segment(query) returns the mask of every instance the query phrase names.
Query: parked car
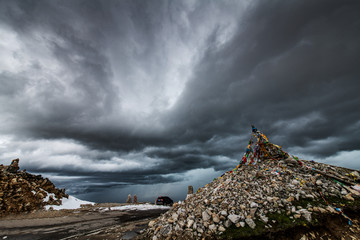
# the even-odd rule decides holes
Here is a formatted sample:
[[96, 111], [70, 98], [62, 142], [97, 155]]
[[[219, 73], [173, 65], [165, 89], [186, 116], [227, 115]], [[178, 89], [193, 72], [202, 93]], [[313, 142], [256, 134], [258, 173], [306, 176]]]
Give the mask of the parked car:
[[159, 196], [156, 200], [155, 204], [157, 205], [172, 206], [173, 204], [173, 200], [170, 198], [166, 196]]

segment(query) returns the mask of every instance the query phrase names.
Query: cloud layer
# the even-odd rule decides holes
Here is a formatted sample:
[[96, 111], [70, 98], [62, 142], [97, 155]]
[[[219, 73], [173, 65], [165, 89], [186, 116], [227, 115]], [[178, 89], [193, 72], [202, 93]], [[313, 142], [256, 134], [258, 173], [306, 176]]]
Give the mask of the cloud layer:
[[[352, 168], [360, 168], [353, 160], [360, 148], [359, 84], [360, 70], [360, 19], [358, 15], [360, 4], [356, 1], [318, 1], [314, 2], [294, 1], [248, 1], [178, 1], [75, 1], [0, 1], [0, 122], [0, 162], [6, 164], [13, 158], [20, 157], [22, 167], [34, 172], [48, 174], [76, 194], [95, 192], [105, 187], [154, 184], [187, 184], [193, 179], [194, 185], [204, 183], [220, 172], [233, 168], [241, 157], [249, 136], [250, 125], [254, 124], [268, 135], [271, 141], [281, 145], [291, 153], [340, 165], [339, 155], [347, 159]], [[201, 172], [201, 178], [196, 178], [195, 170]], [[79, 185], [70, 184], [72, 179], [76, 179]]]

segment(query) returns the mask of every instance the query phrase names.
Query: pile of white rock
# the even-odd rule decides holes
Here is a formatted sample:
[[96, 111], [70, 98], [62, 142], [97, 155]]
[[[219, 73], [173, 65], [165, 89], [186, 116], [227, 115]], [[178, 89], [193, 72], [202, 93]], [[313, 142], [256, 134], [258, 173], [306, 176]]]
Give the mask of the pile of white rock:
[[[254, 230], [257, 226], [256, 221], [261, 221], [266, 228], [270, 229], [276, 224], [275, 220], [269, 220], [269, 214], [281, 214], [295, 222], [296, 219], [302, 219], [308, 222], [312, 221], [313, 212], [335, 214], [336, 210], [323, 200], [329, 197], [334, 197], [351, 202], [360, 196], [356, 183], [360, 179], [359, 172], [351, 170], [314, 162], [290, 158], [285, 160], [265, 160], [255, 165], [244, 165], [236, 170], [227, 172], [204, 187], [199, 189], [197, 193], [190, 196], [184, 201], [177, 203], [167, 212], [158, 218], [150, 222], [144, 236], [151, 239], [192, 239], [215, 238], [223, 234], [231, 226], [238, 228], [249, 227]], [[299, 204], [301, 200], [306, 200], [307, 205], [303, 207]]]

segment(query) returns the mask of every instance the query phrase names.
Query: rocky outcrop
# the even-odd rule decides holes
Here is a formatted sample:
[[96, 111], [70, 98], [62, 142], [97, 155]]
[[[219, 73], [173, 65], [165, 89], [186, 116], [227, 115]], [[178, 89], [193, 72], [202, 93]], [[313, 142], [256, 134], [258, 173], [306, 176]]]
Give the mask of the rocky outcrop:
[[[273, 233], [286, 232], [293, 228], [299, 229], [305, 226], [316, 226], [326, 214], [341, 215], [351, 225], [353, 220], [342, 212], [344, 208], [360, 209], [360, 187], [359, 183], [360, 177], [358, 171], [337, 167], [312, 161], [300, 160], [296, 157], [290, 157], [280, 146], [270, 143], [265, 135], [252, 125], [252, 133], [244, 155], [239, 164], [234, 170], [225, 173], [204, 187], [199, 189], [196, 194], [188, 194], [186, 200], [175, 204], [169, 211], [157, 219], [149, 223], [149, 228], [140, 238], [157, 240], [162, 239], [243, 239], [259, 237], [261, 239], [281, 239], [277, 237], [271, 237]], [[294, 239], [286, 235], [284, 239]], [[360, 239], [360, 230], [358, 235]]]
[[232, 238], [228, 230], [242, 232], [250, 234], [262, 233], [284, 227], [284, 222], [289, 223], [288, 226], [305, 225], [311, 225], [319, 214], [343, 214], [344, 220], [347, 216], [340, 211], [343, 207], [355, 205], [359, 208], [360, 193], [357, 189], [359, 178], [359, 172], [316, 162], [289, 158], [284, 160], [266, 160], [259, 162], [255, 165], [243, 165], [233, 171], [226, 172], [223, 176], [219, 177], [182, 202], [176, 203], [169, 211], [150, 223], [144, 238], [153, 239], [188, 239], [217, 238]]
[[40, 175], [34, 175], [29, 173], [24, 170], [19, 172], [19, 159], [15, 159], [9, 166], [0, 165], [0, 216], [2, 216], [11, 213], [15, 213], [28, 212], [36, 210], [43, 209], [45, 205], [61, 205], [63, 197], [69, 198], [67, 194], [65, 194], [65, 189], [57, 189], [54, 185], [48, 178], [44, 178]]

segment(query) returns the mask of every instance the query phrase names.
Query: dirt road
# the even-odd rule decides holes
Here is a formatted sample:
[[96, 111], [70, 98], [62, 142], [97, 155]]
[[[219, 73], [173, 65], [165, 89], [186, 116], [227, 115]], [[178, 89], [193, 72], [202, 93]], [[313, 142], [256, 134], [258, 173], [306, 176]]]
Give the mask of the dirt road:
[[167, 209], [154, 209], [152, 210], [111, 211], [99, 211], [77, 212], [61, 216], [43, 217], [8, 219], [0, 219], [0, 239], [13, 240], [11, 239], [26, 240], [63, 239], [130, 239], [136, 235], [136, 232], [146, 227], [147, 223], [152, 219], [167, 211]]

